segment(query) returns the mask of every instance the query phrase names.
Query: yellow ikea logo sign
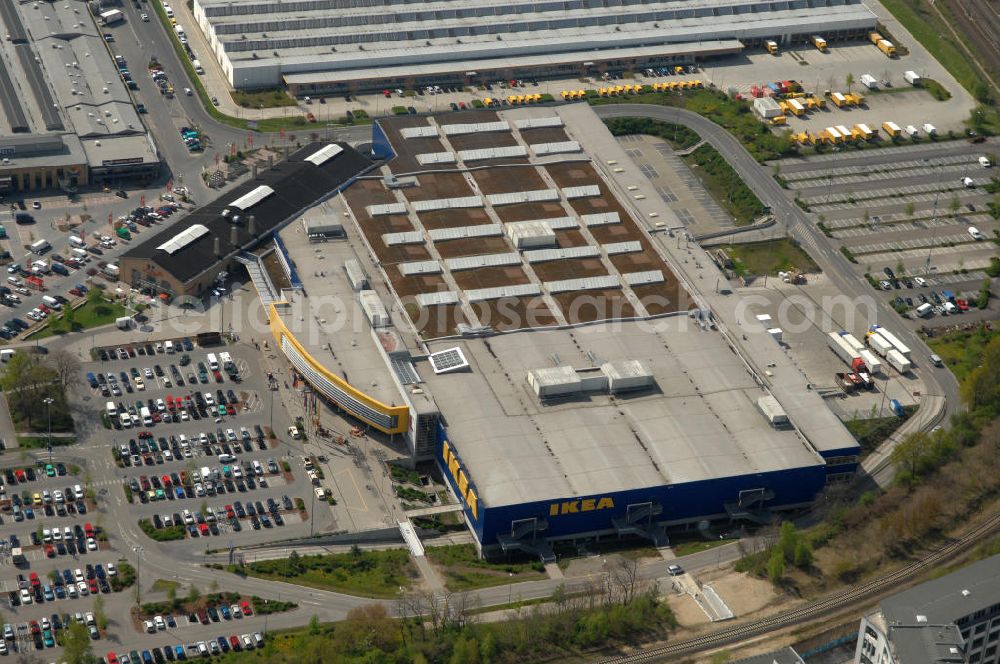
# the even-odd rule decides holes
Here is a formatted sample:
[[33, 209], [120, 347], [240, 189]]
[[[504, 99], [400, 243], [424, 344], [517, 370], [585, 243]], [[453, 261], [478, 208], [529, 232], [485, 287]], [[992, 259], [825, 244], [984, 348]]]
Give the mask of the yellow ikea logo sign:
[[593, 498], [565, 501], [550, 504], [550, 516], [556, 516], [614, 508], [614, 502], [612, 497], [602, 497], [600, 498]]
[[461, 467], [457, 457], [452, 450], [448, 442], [443, 442], [442, 456], [448, 468], [448, 472], [452, 475], [459, 492], [474, 518], [478, 520], [478, 497], [469, 483], [465, 470]]

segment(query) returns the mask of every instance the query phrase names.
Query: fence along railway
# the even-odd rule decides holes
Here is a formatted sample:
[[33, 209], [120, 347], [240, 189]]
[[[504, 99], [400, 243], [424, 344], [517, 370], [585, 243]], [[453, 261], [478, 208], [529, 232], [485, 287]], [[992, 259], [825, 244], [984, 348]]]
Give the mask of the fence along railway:
[[910, 581], [922, 572], [963, 552], [987, 536], [1000, 530], [1000, 515], [994, 515], [962, 536], [904, 567], [857, 586], [831, 594], [792, 610], [772, 616], [716, 630], [693, 638], [599, 660], [599, 664], [628, 664], [665, 661], [669, 658], [697, 653], [731, 644], [795, 625], [801, 625], [833, 613], [841, 611]]

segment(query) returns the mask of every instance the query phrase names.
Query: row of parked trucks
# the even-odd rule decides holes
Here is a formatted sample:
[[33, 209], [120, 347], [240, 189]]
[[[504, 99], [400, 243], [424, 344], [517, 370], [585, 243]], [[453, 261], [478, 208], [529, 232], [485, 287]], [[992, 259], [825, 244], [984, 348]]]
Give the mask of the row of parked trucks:
[[874, 389], [872, 375], [884, 373], [883, 360], [901, 374], [909, 373], [912, 369], [911, 350], [892, 333], [883, 327], [873, 324], [867, 331], [863, 343], [847, 331], [829, 332], [827, 342], [831, 350], [850, 367], [850, 371], [836, 374], [838, 384], [846, 390], [851, 391], [861, 388]]

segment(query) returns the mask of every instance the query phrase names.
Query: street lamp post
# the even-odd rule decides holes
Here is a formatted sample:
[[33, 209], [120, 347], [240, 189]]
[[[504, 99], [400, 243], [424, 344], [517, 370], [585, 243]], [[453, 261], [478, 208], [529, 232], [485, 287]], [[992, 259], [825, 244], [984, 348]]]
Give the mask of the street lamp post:
[[54, 399], [50, 397], [46, 397], [44, 400], [46, 407], [48, 424], [47, 425], [47, 445], [49, 456], [49, 463], [51, 466], [52, 460], [52, 451], [51, 428], [51, 404], [54, 403]]
[[138, 608], [141, 604], [141, 555], [144, 550], [142, 546], [133, 546], [133, 550], [136, 554], [136, 605]]

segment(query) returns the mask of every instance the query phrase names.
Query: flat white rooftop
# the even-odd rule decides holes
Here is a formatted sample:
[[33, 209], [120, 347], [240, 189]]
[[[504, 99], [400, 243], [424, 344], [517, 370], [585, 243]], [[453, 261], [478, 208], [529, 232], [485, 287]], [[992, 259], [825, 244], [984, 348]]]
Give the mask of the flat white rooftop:
[[[447, 422], [448, 430], [485, 503], [492, 506], [543, 500], [558, 496], [583, 495], [820, 465], [824, 462], [794, 430], [775, 431], [755, 406], [763, 394], [719, 332], [704, 331], [684, 315], [651, 321], [586, 326], [578, 329], [507, 334], [484, 340], [446, 340], [430, 343], [431, 352], [458, 345], [471, 365], [469, 372], [440, 375], [418, 368]], [[601, 363], [638, 360], [651, 370], [657, 387], [613, 400], [604, 393], [592, 393], [542, 405], [527, 383], [527, 371], [554, 366], [555, 355], [562, 365], [580, 369], [594, 366], [587, 350]]]

